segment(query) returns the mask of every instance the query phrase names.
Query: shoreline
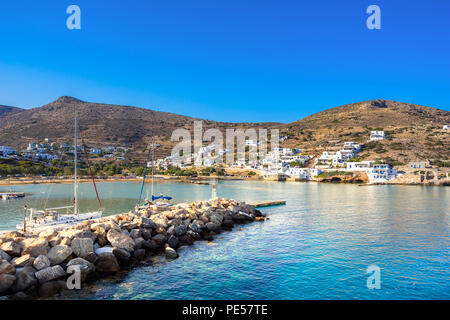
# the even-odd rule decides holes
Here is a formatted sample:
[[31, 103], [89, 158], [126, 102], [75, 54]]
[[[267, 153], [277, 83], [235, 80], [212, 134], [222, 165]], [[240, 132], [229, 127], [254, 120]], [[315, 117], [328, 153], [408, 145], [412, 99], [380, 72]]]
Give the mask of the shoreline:
[[[156, 175], [155, 178], [156, 182], [173, 182], [188, 183], [202, 185], [208, 185], [212, 180], [221, 181], [248, 181], [281, 182], [307, 182], [326, 183], [345, 184], [368, 185], [407, 185], [430, 186], [450, 186], [450, 178], [437, 180], [435, 179], [426, 181], [426, 180], [419, 181], [412, 179], [417, 177], [413, 176], [409, 177], [409, 181], [406, 179], [395, 179], [387, 182], [379, 183], [370, 183], [363, 181], [359, 181], [347, 180], [341, 176], [331, 176], [325, 179], [317, 180], [319, 179], [310, 180], [288, 179], [284, 180], [266, 179], [260, 176], [252, 177], [233, 177], [203, 176], [194, 178], [181, 176], [176, 176]], [[48, 179], [41, 177], [28, 177], [30, 178], [16, 179], [6, 179], [0, 180], [0, 188], [4, 187], [24, 185], [53, 184], [70, 184], [74, 183], [73, 178], [51, 179], [53, 178]], [[106, 178], [95, 178], [95, 183], [118, 182], [142, 182], [142, 178], [127, 178], [123, 179], [116, 177], [108, 177]], [[84, 178], [78, 179], [78, 183], [92, 183], [92, 178]], [[342, 180], [339, 181], [332, 181], [334, 177]], [[150, 181], [149, 177], [146, 181]]]

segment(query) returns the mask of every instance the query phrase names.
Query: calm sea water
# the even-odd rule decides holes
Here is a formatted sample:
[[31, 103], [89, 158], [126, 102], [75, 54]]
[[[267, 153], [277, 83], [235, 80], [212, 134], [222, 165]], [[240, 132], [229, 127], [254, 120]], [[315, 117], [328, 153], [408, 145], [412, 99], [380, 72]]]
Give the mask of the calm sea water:
[[[151, 266], [141, 266], [114, 278], [97, 282], [82, 291], [65, 294], [63, 298], [80, 299], [450, 299], [450, 189], [445, 187], [400, 186], [364, 186], [332, 184], [230, 181], [218, 183], [218, 196], [250, 201], [287, 199], [287, 205], [264, 209], [270, 218], [267, 222], [248, 224], [223, 234], [212, 243], [198, 242], [191, 246], [180, 249], [180, 259], [167, 263], [164, 257], [156, 257]], [[72, 185], [32, 185], [13, 187], [18, 191], [28, 192], [26, 199], [0, 201], [0, 229], [10, 229], [23, 218], [23, 204], [36, 207], [65, 205], [71, 201]], [[107, 215], [133, 209], [139, 190], [139, 183], [100, 183], [99, 188]], [[209, 199], [211, 193], [210, 186], [176, 183], [158, 183], [155, 193], [171, 194], [178, 202]], [[366, 285], [367, 277], [366, 270], [371, 264], [381, 267], [381, 290], [369, 290]], [[83, 183], [80, 187], [82, 209], [93, 209], [97, 207], [95, 196], [91, 185]]]

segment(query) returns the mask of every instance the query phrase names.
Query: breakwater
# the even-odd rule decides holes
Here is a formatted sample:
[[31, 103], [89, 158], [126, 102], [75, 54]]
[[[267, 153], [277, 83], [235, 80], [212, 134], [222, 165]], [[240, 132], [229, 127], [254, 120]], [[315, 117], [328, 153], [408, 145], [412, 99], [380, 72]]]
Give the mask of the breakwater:
[[180, 204], [164, 209], [154, 206], [135, 212], [130, 212], [92, 221], [87, 221], [71, 227], [58, 230], [52, 229], [40, 232], [30, 231], [26, 233], [16, 231], [8, 232], [0, 236], [0, 295], [0, 299], [22, 299], [54, 296], [62, 290], [67, 289], [67, 279], [74, 267], [78, 268], [81, 282], [87, 282], [125, 270], [144, 261], [150, 256], [163, 253], [169, 261], [178, 258], [177, 250], [180, 246], [189, 245], [198, 240], [212, 240], [214, 236], [225, 230], [231, 230], [235, 225], [256, 221], [264, 221], [265, 217], [261, 212], [245, 202], [227, 199], [215, 199], [208, 201], [200, 201]]

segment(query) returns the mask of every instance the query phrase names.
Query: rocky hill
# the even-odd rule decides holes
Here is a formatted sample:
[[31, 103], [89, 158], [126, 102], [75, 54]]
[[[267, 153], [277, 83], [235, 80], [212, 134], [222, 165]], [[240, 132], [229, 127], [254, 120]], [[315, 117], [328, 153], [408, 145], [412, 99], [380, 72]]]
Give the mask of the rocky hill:
[[[42, 141], [46, 138], [59, 143], [65, 142], [73, 143], [74, 119], [77, 115], [81, 129], [80, 137], [84, 137], [86, 143], [92, 147], [115, 146], [125, 146], [134, 150], [134, 157], [145, 158], [145, 150], [154, 135], [157, 142], [163, 146], [156, 151], [156, 156], [169, 154], [173, 144], [170, 140], [172, 132], [178, 128], [186, 128], [192, 131], [194, 120], [202, 120], [185, 116], [135, 107], [86, 102], [72, 97], [63, 96], [55, 101], [44, 106], [27, 110], [18, 108], [8, 111], [5, 107], [5, 112], [1, 113], [0, 108], [0, 145], [9, 145], [23, 150], [29, 143]], [[222, 130], [226, 128], [245, 128], [270, 127], [276, 123], [229, 123], [203, 120], [203, 128], [218, 128]]]
[[8, 106], [2, 105], [0, 105], [0, 118], [11, 114], [17, 113], [23, 111], [25, 110], [20, 108]]
[[[443, 126], [450, 123], [450, 112], [434, 108], [407, 103], [398, 102], [380, 99], [345, 105], [329, 109], [312, 115], [281, 127], [281, 132], [290, 138], [282, 144], [288, 147], [296, 147], [307, 151], [312, 155], [317, 156], [324, 150], [340, 150], [344, 141], [353, 141], [367, 144], [360, 156], [360, 160], [371, 160], [386, 159], [398, 167], [411, 161], [424, 160], [433, 160], [450, 161], [450, 135], [448, 130], [443, 130]], [[387, 140], [368, 143], [371, 130], [385, 130]]]

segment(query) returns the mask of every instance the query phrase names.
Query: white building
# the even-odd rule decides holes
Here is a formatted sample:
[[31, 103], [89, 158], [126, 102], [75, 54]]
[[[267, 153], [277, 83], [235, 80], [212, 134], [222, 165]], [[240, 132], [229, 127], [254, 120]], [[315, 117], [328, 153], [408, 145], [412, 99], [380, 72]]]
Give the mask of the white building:
[[296, 178], [302, 180], [311, 180], [322, 172], [322, 170], [315, 168], [306, 168], [292, 167], [282, 173], [288, 174], [287, 175], [292, 178]]
[[370, 141], [374, 141], [383, 140], [386, 138], [385, 133], [384, 131], [371, 131], [370, 137]]
[[450, 125], [444, 125], [443, 128], [445, 130], [450, 130]]
[[365, 171], [369, 179], [370, 183], [375, 183], [386, 182], [393, 179], [397, 176], [397, 171], [391, 168], [390, 165], [382, 163], [383, 164], [377, 164], [373, 161], [362, 161], [360, 162], [347, 162], [347, 171]]
[[361, 145], [355, 142], [344, 142], [344, 145], [343, 150], [352, 151], [356, 153], [360, 151], [361, 147]]
[[390, 165], [386, 164], [374, 164], [373, 166], [366, 171], [369, 178], [369, 181], [372, 183], [386, 182], [393, 179], [397, 176], [397, 172], [396, 170], [391, 168]]

